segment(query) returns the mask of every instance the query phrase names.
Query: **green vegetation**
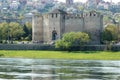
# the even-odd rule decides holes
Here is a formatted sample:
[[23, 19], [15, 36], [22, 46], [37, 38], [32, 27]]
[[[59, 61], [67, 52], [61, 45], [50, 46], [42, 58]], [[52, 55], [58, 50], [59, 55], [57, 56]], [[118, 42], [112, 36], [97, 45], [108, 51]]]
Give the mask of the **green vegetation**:
[[119, 35], [119, 31], [118, 27], [115, 26], [117, 25], [112, 24], [108, 24], [104, 29], [102, 33], [101, 34], [101, 42], [106, 45], [107, 45], [105, 50], [110, 50], [111, 52], [112, 46], [113, 44], [119, 42], [119, 38], [120, 40]]
[[5, 43], [10, 42], [8, 43], [13, 43], [13, 41], [20, 40], [31, 40], [32, 38], [32, 25], [29, 23], [28, 22], [23, 25], [25, 26], [18, 24], [20, 23], [14, 22], [9, 22], [11, 23], [3, 22], [1, 23], [0, 24], [0, 43]]
[[72, 50], [72, 47], [78, 46], [82, 46], [83, 45], [87, 42], [89, 41], [89, 37], [88, 34], [87, 34], [83, 32], [71, 32], [69, 33], [65, 33], [62, 38], [61, 40], [56, 41], [55, 46], [56, 48], [60, 48], [70, 50]]
[[104, 29], [101, 36], [101, 39], [103, 43], [107, 43], [106, 42], [110, 43], [114, 41], [114, 42], [118, 41], [118, 29], [115, 25], [111, 24], [108, 24]]
[[79, 51], [74, 52], [60, 51], [29, 51], [31, 50], [27, 51], [16, 51], [6, 50], [2, 50], [0, 51], [0, 55], [1, 57], [14, 58], [34, 58], [49, 59], [75, 59], [90, 60], [120, 60], [120, 52], [112, 52], [98, 51], [81, 51], [83, 52]]

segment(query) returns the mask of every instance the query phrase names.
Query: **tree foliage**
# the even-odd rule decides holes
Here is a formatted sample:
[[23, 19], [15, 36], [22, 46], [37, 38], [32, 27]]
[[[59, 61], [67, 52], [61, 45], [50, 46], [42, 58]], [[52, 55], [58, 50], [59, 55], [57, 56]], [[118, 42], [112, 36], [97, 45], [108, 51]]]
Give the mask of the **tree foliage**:
[[31, 24], [27, 22], [27, 23], [24, 24], [24, 26], [19, 24], [20, 23], [14, 22], [9, 22], [11, 23], [3, 22], [1, 23], [0, 24], [0, 42], [5, 41], [5, 42], [9, 41], [12, 42], [14, 40], [31, 40], [32, 38], [32, 28]]
[[9, 27], [8, 23], [4, 22], [0, 24], [0, 39], [3, 40], [7, 40], [8, 36], [8, 30], [9, 32], [8, 27]]
[[89, 37], [88, 34], [81, 32], [72, 32], [68, 33], [65, 33], [62, 38], [61, 40], [57, 40], [55, 43], [55, 47], [58, 48], [64, 48], [62, 49], [66, 48], [64, 49], [70, 49], [71, 47], [84, 45], [85, 43], [89, 41]]
[[106, 43], [105, 42], [117, 41], [118, 39], [118, 30], [116, 26], [111, 24], [110, 24], [106, 26], [103, 31], [101, 35], [101, 38], [102, 42]]
[[32, 25], [28, 22], [26, 22], [23, 27], [23, 29], [25, 33], [23, 35], [24, 40], [30, 40], [28, 41], [32, 40]]
[[12, 23], [9, 23], [9, 29], [8, 27], [9, 31], [9, 35], [12, 40], [14, 39], [15, 40], [21, 39], [20, 38], [24, 33], [22, 26], [18, 23], [14, 22], [10, 22]]

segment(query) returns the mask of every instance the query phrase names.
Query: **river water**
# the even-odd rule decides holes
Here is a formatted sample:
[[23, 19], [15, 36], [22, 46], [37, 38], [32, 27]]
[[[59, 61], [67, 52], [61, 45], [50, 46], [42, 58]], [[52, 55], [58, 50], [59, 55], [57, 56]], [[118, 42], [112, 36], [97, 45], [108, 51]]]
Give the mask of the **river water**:
[[43, 59], [28, 59], [10, 58], [0, 58], [0, 80], [120, 80], [120, 61], [108, 61], [90, 60], [61, 60]]

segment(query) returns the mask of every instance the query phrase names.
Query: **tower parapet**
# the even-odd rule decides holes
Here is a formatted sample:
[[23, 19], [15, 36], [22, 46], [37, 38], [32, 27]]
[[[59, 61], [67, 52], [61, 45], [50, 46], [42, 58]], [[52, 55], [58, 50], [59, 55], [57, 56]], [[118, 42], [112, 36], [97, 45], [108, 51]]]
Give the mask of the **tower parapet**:
[[77, 13], [76, 15], [72, 14], [69, 14], [65, 15], [65, 17], [66, 21], [68, 19], [74, 19], [72, 20], [76, 19], [80, 19], [84, 17], [80, 14], [78, 15]]
[[84, 13], [84, 17], [102, 17], [103, 15], [102, 16], [99, 12], [93, 11], [91, 11], [87, 13]]

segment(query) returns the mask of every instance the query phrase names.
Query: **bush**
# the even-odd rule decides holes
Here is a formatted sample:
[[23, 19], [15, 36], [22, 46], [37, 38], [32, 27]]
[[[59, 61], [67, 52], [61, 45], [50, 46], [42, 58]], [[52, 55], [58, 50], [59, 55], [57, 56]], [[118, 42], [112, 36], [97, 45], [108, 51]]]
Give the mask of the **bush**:
[[70, 51], [74, 49], [72, 48], [74, 47], [78, 48], [76, 47], [81, 46], [83, 45], [89, 41], [89, 37], [88, 34], [81, 32], [71, 32], [69, 33], [65, 33], [62, 38], [62, 39], [55, 42], [55, 47], [58, 48], [65, 50], [66, 50]]

